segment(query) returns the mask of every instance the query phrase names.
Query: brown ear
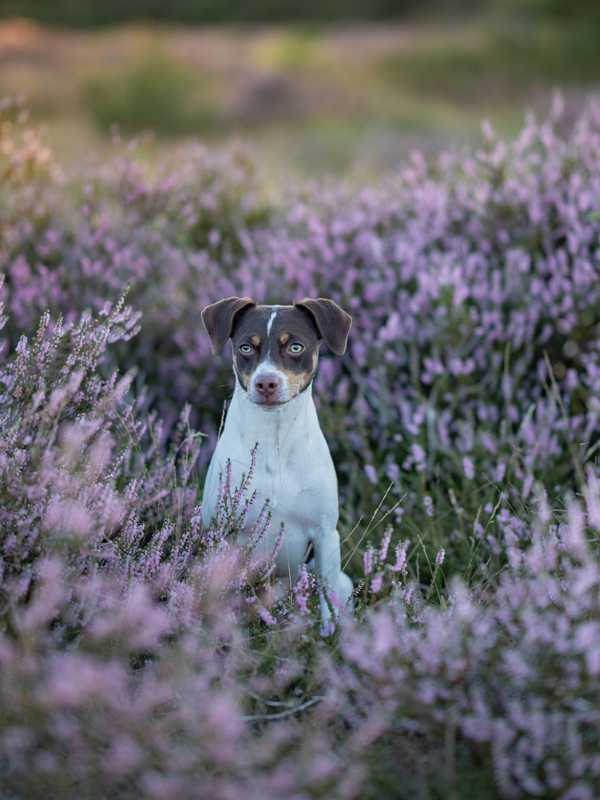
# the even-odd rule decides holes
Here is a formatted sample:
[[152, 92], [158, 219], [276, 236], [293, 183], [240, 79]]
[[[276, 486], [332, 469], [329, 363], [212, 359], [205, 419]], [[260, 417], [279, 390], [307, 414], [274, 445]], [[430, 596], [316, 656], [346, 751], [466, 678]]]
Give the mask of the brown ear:
[[322, 298], [316, 300], [306, 298], [293, 304], [306, 311], [312, 319], [320, 336], [335, 354], [340, 355], [344, 353], [346, 349], [348, 335], [352, 324], [352, 317], [331, 300]]
[[213, 356], [219, 354], [232, 334], [235, 320], [245, 308], [257, 305], [251, 298], [230, 297], [205, 307], [201, 313], [202, 321], [211, 341], [211, 347]]

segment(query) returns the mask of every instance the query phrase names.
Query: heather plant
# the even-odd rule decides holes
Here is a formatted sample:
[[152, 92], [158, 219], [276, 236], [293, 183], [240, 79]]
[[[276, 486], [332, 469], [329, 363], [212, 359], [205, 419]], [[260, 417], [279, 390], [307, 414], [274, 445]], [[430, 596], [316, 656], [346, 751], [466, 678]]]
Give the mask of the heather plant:
[[[98, 374], [97, 365], [108, 340], [135, 334], [136, 316], [120, 302], [112, 311], [107, 306], [102, 316], [94, 322], [85, 314], [78, 324], [64, 327], [60, 318], [50, 333], [51, 320], [48, 312], [43, 315], [35, 338], [31, 342], [23, 335], [13, 354], [0, 368], [2, 397], [0, 448], [2, 466], [1, 519], [3, 604], [28, 593], [38, 557], [52, 552], [73, 551], [73, 545], [79, 538], [82, 552], [91, 544], [99, 548], [102, 540], [120, 520], [122, 505], [113, 485], [115, 476], [110, 479], [105, 474], [108, 453], [113, 445], [111, 430], [114, 426], [116, 405], [126, 392], [133, 376], [129, 374], [119, 380], [116, 372], [104, 381]], [[6, 621], [5, 608], [0, 615]]]
[[[98, 371], [108, 345], [137, 335], [139, 316], [121, 299], [114, 308], [107, 306], [96, 320], [85, 313], [77, 324], [64, 325], [60, 319], [53, 325], [46, 311], [32, 343], [24, 336], [0, 370], [0, 386], [3, 390], [0, 445], [2, 458], [2, 577], [6, 607], [28, 593], [39, 559], [61, 555], [79, 573], [93, 568], [128, 578], [152, 579], [166, 593], [185, 573], [193, 554], [228, 556], [236, 563], [237, 591], [266, 588], [282, 538], [280, 531], [267, 564], [251, 559], [257, 544], [271, 526], [268, 507], [263, 508], [241, 560], [234, 548], [236, 537], [257, 497], [255, 492], [248, 497], [252, 470], [240, 487], [232, 487], [229, 473], [224, 477], [213, 523], [203, 532], [199, 504], [200, 486], [195, 468], [201, 439], [190, 427], [185, 407], [167, 453], [161, 447], [159, 422], [138, 415], [139, 402], [130, 398], [133, 373], [103, 379]], [[6, 622], [6, 608], [0, 612]]]
[[[176, 161], [150, 168], [121, 151], [113, 163], [78, 176], [63, 173], [35, 135], [16, 136], [22, 105], [3, 105], [0, 264], [5, 273], [0, 384], [0, 789], [6, 797], [232, 798], [503, 797], [595, 798], [600, 793], [598, 687], [600, 489], [597, 475], [599, 340], [594, 308], [598, 305], [600, 111], [593, 103], [571, 131], [561, 135], [559, 107], [545, 124], [530, 119], [518, 140], [508, 144], [487, 130], [481, 153], [445, 154], [431, 166], [418, 157], [385, 182], [358, 191], [327, 185], [267, 197], [251, 162], [241, 150], [215, 155], [193, 144]], [[341, 529], [346, 567], [356, 580], [353, 613], [340, 607], [306, 566], [290, 593], [273, 580], [273, 562], [284, 532], [271, 530], [267, 504], [245, 550], [235, 540], [256, 500], [253, 470], [235, 487], [226, 468], [212, 524], [201, 526], [202, 472], [218, 427], [229, 368], [212, 357], [198, 319], [202, 305], [233, 293], [271, 302], [328, 294], [355, 316], [349, 350], [342, 360], [323, 353], [315, 394], [341, 479]], [[276, 543], [265, 564], [258, 560], [255, 543], [266, 534]], [[338, 612], [326, 627], [320, 618], [321, 596]]]
[[[351, 745], [336, 741], [330, 730], [332, 710], [325, 707], [322, 695], [304, 694], [296, 684], [303, 671], [298, 659], [285, 658], [291, 649], [289, 637], [279, 636], [279, 657], [285, 661], [278, 669], [260, 674], [227, 598], [225, 584], [237, 577], [237, 564], [214, 559], [209, 598], [202, 604], [180, 595], [176, 610], [154, 600], [144, 580], [129, 581], [127, 588], [101, 574], [70, 579], [58, 560], [41, 561], [37, 582], [26, 607], [12, 608], [14, 635], [0, 639], [0, 669], [2, 673], [0, 716], [0, 785], [5, 796], [33, 798], [55, 793], [62, 797], [107, 796], [166, 798], [176, 792], [179, 797], [283, 797], [293, 792], [296, 797], [358, 797], [363, 771], [350, 761]], [[75, 605], [82, 619], [76, 646], [64, 641], [64, 617], [72, 614]], [[322, 708], [301, 726], [294, 719], [296, 711], [320, 703]]]
[[598, 606], [600, 571], [597, 548], [598, 481], [591, 476], [585, 490], [587, 509], [570, 500], [566, 512], [553, 513], [542, 493], [538, 493], [538, 510], [531, 533], [534, 542], [527, 551], [511, 548], [511, 569], [505, 572], [493, 592], [471, 592], [459, 578], [453, 581], [447, 598], [441, 606], [422, 605], [418, 618], [406, 600], [406, 587], [399, 586], [386, 605], [369, 614], [362, 626], [351, 625], [342, 639], [346, 673], [346, 692], [354, 698], [347, 711], [352, 719], [361, 714], [367, 725], [376, 722], [398, 745], [410, 747], [411, 738], [424, 737], [434, 757], [423, 761], [421, 771], [400, 796], [422, 796], [426, 782], [464, 797], [459, 784], [468, 773], [487, 773], [488, 787], [479, 796], [528, 797], [596, 797], [600, 786], [598, 694]]
[[[324, 352], [315, 391], [342, 485], [342, 527], [349, 534], [360, 514], [369, 514], [392, 483], [385, 509], [402, 499], [405, 524], [422, 537], [432, 561], [438, 547], [445, 547], [449, 564], [468, 560], [474, 551], [502, 564], [507, 542], [527, 517], [533, 483], [540, 479], [552, 495], [577, 484], [585, 462], [593, 461], [598, 433], [597, 385], [598, 333], [593, 310], [597, 302], [600, 111], [593, 101], [572, 128], [563, 133], [560, 100], [543, 124], [531, 118], [515, 142], [506, 142], [486, 127], [480, 151], [443, 154], [431, 165], [418, 156], [378, 185], [358, 190], [328, 184], [268, 193], [249, 155], [239, 148], [216, 153], [192, 144], [173, 159], [150, 169], [124, 148], [110, 164], [81, 174], [63, 175], [38, 144], [20, 144], [14, 130], [4, 133], [7, 167], [15, 176], [3, 186], [1, 264], [7, 275], [4, 294], [10, 316], [6, 337], [14, 346], [21, 331], [32, 334], [45, 308], [71, 322], [87, 307], [98, 311], [107, 300], [114, 302], [129, 281], [131, 306], [142, 312], [145, 322], [139, 335], [113, 348], [111, 368], [138, 368], [137, 388], [146, 385], [146, 406], [158, 409], [167, 438], [185, 403], [190, 403], [190, 424], [214, 436], [222, 414], [223, 395], [218, 387], [232, 381], [228, 366], [213, 358], [198, 315], [204, 305], [231, 294], [248, 295], [261, 302], [288, 302], [306, 296], [329, 295], [354, 315], [349, 351], [342, 361]], [[210, 455], [210, 445], [201, 453], [200, 464]], [[360, 573], [358, 555], [351, 568]]]
[[[362, 771], [356, 767], [342, 768], [349, 745], [329, 732], [331, 711], [324, 708], [310, 724], [313, 737], [295, 723], [295, 712], [321, 702], [318, 676], [306, 676], [307, 666], [315, 661], [310, 643], [296, 656], [292, 646], [308, 625], [293, 615], [291, 602], [275, 592], [271, 577], [278, 544], [265, 564], [254, 557], [255, 545], [268, 529], [269, 515], [265, 508], [246, 550], [235, 549], [235, 534], [256, 498], [248, 493], [249, 481], [236, 488], [225, 474], [214, 523], [204, 531], [197, 502], [200, 486], [193, 468], [199, 439], [181, 419], [179, 452], [186, 451], [182, 462], [171, 453], [157, 455], [156, 424], [137, 417], [137, 403], [131, 399], [132, 374], [102, 378], [98, 371], [109, 347], [136, 334], [138, 316], [121, 301], [95, 318], [87, 314], [71, 326], [44, 314], [33, 341], [24, 336], [1, 367], [1, 458], [2, 568], [0, 572], [0, 788], [6, 797], [84, 796], [167, 797], [175, 791], [180, 797], [283, 796], [294, 786], [298, 797], [357, 797]], [[271, 673], [265, 667], [276, 647], [252, 648], [247, 636], [274, 638], [275, 617], [287, 622], [277, 634], [277, 658], [284, 662]], [[276, 730], [258, 725], [275, 705]], [[147, 468], [153, 454], [161, 469]]]

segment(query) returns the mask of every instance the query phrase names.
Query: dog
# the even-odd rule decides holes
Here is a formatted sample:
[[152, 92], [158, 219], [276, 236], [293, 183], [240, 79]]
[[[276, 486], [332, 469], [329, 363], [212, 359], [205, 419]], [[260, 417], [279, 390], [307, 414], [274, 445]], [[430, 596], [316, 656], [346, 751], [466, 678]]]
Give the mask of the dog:
[[[309, 561], [334, 593], [340, 607], [348, 602], [353, 591], [353, 582], [341, 569], [340, 542], [337, 526], [339, 516], [337, 478], [329, 449], [319, 424], [312, 393], [312, 384], [317, 370], [319, 347], [323, 341], [337, 355], [345, 353], [352, 317], [330, 299], [305, 299], [292, 305], [259, 305], [249, 298], [230, 297], [208, 306], [202, 312], [202, 321], [210, 339], [213, 355], [218, 355], [231, 338], [235, 388], [223, 429], [210, 463], [203, 493], [203, 523], [207, 527], [215, 511], [220, 481], [230, 463], [232, 488], [239, 486], [250, 469], [252, 451], [257, 444], [255, 469], [250, 491], [257, 490], [257, 499], [238, 539], [240, 545], [246, 542], [265, 502], [272, 513], [272, 530], [278, 531], [284, 522], [284, 541], [276, 558], [275, 575], [289, 590], [296, 582], [301, 566]], [[321, 611], [324, 621], [330, 618], [329, 606], [321, 595]], [[272, 541], [263, 540], [260, 545], [265, 555], [274, 546]]]

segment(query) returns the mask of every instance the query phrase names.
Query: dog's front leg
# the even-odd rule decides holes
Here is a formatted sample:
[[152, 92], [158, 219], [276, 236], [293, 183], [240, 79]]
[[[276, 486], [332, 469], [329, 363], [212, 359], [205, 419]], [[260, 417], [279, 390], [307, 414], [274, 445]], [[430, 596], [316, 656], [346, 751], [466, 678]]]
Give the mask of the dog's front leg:
[[[330, 591], [335, 596], [331, 598], [336, 613], [348, 603], [354, 587], [351, 579], [342, 571], [341, 566], [340, 539], [337, 530], [331, 531], [321, 531], [313, 541], [314, 558], [316, 571], [319, 576], [324, 579]], [[323, 596], [321, 596], [321, 613], [324, 621], [329, 620], [331, 616], [330, 607]]]

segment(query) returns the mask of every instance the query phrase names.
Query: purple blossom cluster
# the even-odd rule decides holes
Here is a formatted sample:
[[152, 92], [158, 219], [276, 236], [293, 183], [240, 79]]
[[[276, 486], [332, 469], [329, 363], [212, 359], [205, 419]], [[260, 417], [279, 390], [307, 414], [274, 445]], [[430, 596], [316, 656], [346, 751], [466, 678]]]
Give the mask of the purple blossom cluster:
[[[0, 370], [0, 795], [18, 800], [41, 798], [292, 798], [535, 797], [592, 800], [600, 795], [600, 558], [600, 481], [595, 462], [599, 438], [600, 329], [593, 313], [600, 300], [600, 107], [592, 103], [570, 132], [562, 135], [559, 105], [542, 125], [531, 119], [513, 144], [486, 131], [480, 153], [444, 154], [431, 166], [417, 156], [395, 176], [360, 191], [324, 184], [267, 197], [250, 159], [240, 149], [214, 154], [194, 145], [151, 171], [129, 155], [80, 175], [64, 173], [35, 134], [15, 135], [25, 116], [20, 104], [0, 107], [0, 269], [4, 272]], [[282, 530], [266, 563], [258, 560], [256, 544], [272, 525], [267, 504], [245, 549], [235, 543], [255, 502], [253, 466], [240, 487], [225, 470], [213, 523], [205, 530], [201, 522], [202, 471], [221, 415], [225, 367], [213, 358], [198, 318], [204, 304], [233, 293], [273, 303], [326, 294], [353, 313], [354, 325], [347, 357], [322, 356], [316, 394], [342, 483], [341, 522], [349, 571], [356, 579], [353, 613], [341, 607], [324, 630], [320, 615], [321, 597], [332, 598], [307, 567], [287, 593], [272, 578]], [[356, 518], [377, 508], [363, 534]]]
[[598, 482], [593, 478], [586, 486], [586, 508], [570, 501], [566, 512], [558, 516], [542, 505], [530, 531], [532, 545], [526, 550], [510, 548], [511, 569], [505, 572], [492, 592], [468, 588], [460, 577], [453, 578], [443, 606], [415, 602], [414, 588], [395, 580], [387, 602], [372, 608], [359, 626], [354, 619], [342, 620], [343, 663], [334, 678], [337, 690], [354, 699], [342, 709], [351, 725], [362, 719], [367, 727], [374, 726], [394, 737], [400, 749], [416, 737], [424, 737], [429, 748], [444, 750], [436, 766], [445, 776], [445, 789], [462, 797], [457, 784], [458, 751], [466, 744], [488, 760], [495, 790], [477, 796], [576, 798], [596, 798], [600, 789], [600, 698], [597, 679], [600, 671], [600, 571], [596, 530], [588, 528], [592, 512], [598, 501]]

